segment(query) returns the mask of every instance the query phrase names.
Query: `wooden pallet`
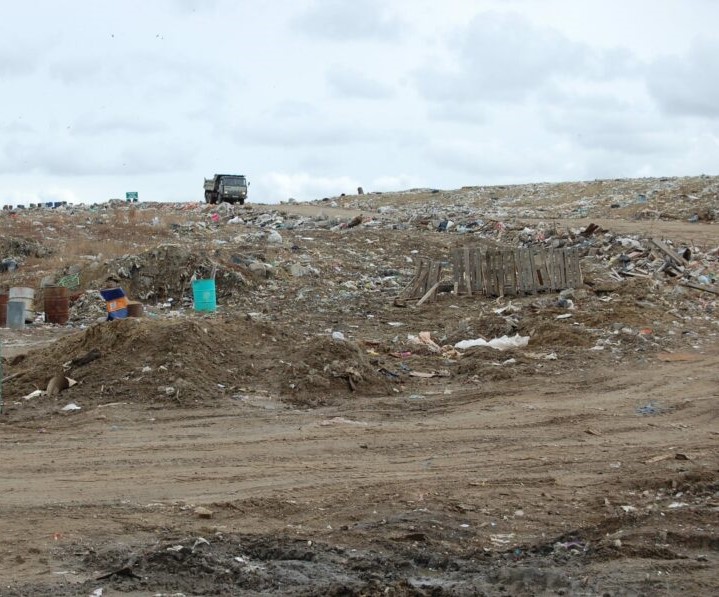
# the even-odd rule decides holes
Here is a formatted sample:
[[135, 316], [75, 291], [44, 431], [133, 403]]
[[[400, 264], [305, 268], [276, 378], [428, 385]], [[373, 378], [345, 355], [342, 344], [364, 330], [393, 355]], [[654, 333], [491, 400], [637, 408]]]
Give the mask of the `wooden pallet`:
[[574, 249], [548, 249], [537, 247], [517, 249], [480, 246], [454, 248], [451, 257], [453, 268], [455, 294], [480, 295], [498, 297], [510, 295], [534, 294], [538, 292], [555, 291], [582, 286], [583, 281], [579, 261], [579, 252]]

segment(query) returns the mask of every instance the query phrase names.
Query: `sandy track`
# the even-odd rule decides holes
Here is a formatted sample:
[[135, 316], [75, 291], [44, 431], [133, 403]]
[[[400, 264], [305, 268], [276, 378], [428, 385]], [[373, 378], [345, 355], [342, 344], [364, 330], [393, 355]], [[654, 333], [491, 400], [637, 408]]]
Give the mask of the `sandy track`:
[[[202, 411], [165, 411], [120, 404], [107, 406], [41, 427], [30, 424], [2, 429], [3, 474], [0, 484], [5, 532], [21, 534], [20, 551], [12, 550], [17, 564], [0, 572], [2, 580], [51, 578], [52, 564], [38, 568], [38, 561], [63, 542], [140, 530], [216, 528], [238, 532], [287, 532], [330, 541], [351, 542], [363, 537], [365, 526], [400, 518], [418, 507], [468, 525], [467, 543], [492, 548], [490, 535], [500, 529], [517, 544], [529, 544], [616, 516], [618, 507], [636, 502], [636, 494], [689, 473], [713, 474], [717, 466], [717, 414], [719, 349], [693, 362], [651, 363], [641, 369], [578, 371], [552, 380], [503, 382], [476, 388], [446, 387], [420, 401], [361, 401], [338, 408], [296, 412], [264, 398]], [[185, 505], [205, 504], [216, 512], [213, 521], [199, 521]], [[636, 409], [651, 401], [662, 411], [654, 416], [640, 416]], [[378, 535], [398, 532], [389, 522]], [[690, 460], [675, 460], [674, 453], [687, 454]]]

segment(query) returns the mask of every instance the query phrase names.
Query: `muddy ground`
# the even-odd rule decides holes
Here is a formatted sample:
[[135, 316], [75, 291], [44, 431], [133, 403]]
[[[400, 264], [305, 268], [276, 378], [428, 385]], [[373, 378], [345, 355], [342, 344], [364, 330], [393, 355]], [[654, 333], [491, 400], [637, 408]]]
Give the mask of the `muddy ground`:
[[[2, 215], [3, 232], [31, 249], [0, 282], [39, 288], [41, 277], [80, 273], [68, 326], [31, 323], [23, 330], [0, 330], [3, 353], [0, 501], [0, 595], [638, 595], [713, 594], [719, 590], [719, 350], [716, 296], [641, 263], [648, 276], [612, 277], [618, 243], [588, 246], [581, 261], [586, 283], [574, 291], [570, 309], [552, 293], [509, 298], [468, 297], [446, 292], [420, 307], [398, 306], [393, 300], [411, 280], [418, 254], [441, 259], [468, 237], [434, 229], [422, 205], [437, 192], [340, 198], [308, 205], [252, 206], [231, 211], [202, 206], [146, 206], [130, 217], [126, 207], [79, 209], [72, 213]], [[697, 271], [715, 274], [719, 227], [711, 220], [685, 221], [691, 210], [681, 194], [652, 221], [613, 207], [618, 191], [599, 186], [596, 219], [609, 237], [660, 238], [691, 249]], [[96, 291], [114, 280], [145, 301], [145, 318], [102, 322]], [[502, 227], [486, 227], [506, 242], [543, 221], [511, 209], [553, 209], [559, 200], [543, 186], [534, 201], [506, 202]], [[103, 240], [108, 219], [123, 222], [129, 248], [99, 257], [70, 251], [79, 228], [86, 243]], [[206, 275], [214, 267], [217, 273], [218, 311], [210, 314], [193, 312], [188, 287], [192, 274]], [[454, 351], [456, 341], [507, 335], [529, 336], [528, 346], [503, 352], [485, 348]], [[575, 190], [583, 211], [564, 210], [547, 224], [562, 239], [588, 224], [585, 191]], [[78, 383], [55, 395], [30, 396], [58, 373]], [[454, 211], [484, 210], [468, 190], [446, 195]], [[428, 330], [442, 351], [408, 338]], [[378, 223], [346, 227], [359, 214]], [[691, 192], [706, 199], [708, 191], [690, 179]], [[509, 190], [489, 194], [495, 210]], [[270, 227], [281, 235], [281, 243], [267, 237]]]

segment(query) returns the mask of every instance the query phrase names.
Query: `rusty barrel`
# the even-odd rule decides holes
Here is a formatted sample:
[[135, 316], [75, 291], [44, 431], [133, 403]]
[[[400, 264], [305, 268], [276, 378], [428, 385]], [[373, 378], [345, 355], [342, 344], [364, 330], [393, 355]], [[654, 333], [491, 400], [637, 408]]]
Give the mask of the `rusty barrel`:
[[127, 307], [128, 317], [133, 317], [137, 318], [142, 317], [144, 312], [143, 303], [135, 301], [129, 301]]
[[0, 327], [7, 327], [7, 305], [9, 298], [8, 292], [0, 292]]
[[69, 293], [67, 287], [57, 286], [48, 286], [43, 289], [45, 317], [47, 323], [66, 324], [69, 318]]

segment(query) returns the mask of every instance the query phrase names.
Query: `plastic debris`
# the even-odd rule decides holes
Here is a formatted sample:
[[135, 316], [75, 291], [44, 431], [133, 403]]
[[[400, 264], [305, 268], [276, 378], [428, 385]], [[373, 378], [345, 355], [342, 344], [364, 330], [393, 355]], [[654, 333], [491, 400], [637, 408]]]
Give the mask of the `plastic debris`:
[[502, 351], [515, 348], [519, 348], [527, 346], [530, 338], [529, 336], [521, 336], [518, 334], [512, 337], [504, 336], [487, 341], [481, 338], [470, 340], [466, 340], [458, 342], [453, 347], [462, 350], [475, 347], [488, 347]]

